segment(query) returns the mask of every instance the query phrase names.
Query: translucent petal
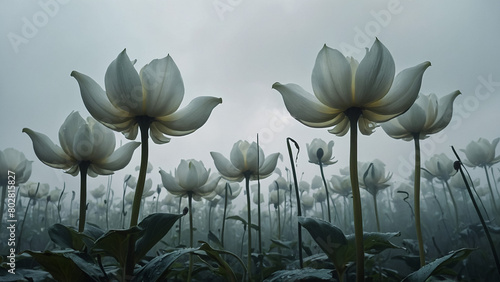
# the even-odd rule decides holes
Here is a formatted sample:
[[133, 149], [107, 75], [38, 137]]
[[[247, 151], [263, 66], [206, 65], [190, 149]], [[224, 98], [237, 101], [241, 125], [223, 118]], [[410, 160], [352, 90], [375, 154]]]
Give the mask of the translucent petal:
[[311, 81], [314, 93], [318, 99], [322, 103], [332, 108], [339, 109], [346, 109], [352, 104], [352, 93], [351, 84], [352, 77], [350, 64], [344, 56], [337, 50], [329, 48], [325, 45], [319, 53], [317, 57], [315, 65], [313, 69]]
[[272, 174], [276, 167], [279, 156], [280, 158], [280, 153], [274, 153], [266, 157], [264, 163], [259, 170], [260, 179], [263, 179], [267, 177]]
[[45, 135], [31, 130], [32, 129], [24, 128], [23, 132], [27, 133], [32, 140], [35, 153], [41, 162], [53, 168], [65, 169], [69, 168], [76, 162], [68, 156], [60, 147], [56, 145]]
[[165, 136], [158, 128], [159, 123], [155, 122], [153, 122], [150, 126], [150, 136], [154, 143], [159, 144], [164, 144], [170, 142], [171, 139]]
[[368, 50], [364, 58], [362, 59], [357, 68], [355, 76], [355, 87], [353, 93], [353, 103], [350, 105], [359, 107], [380, 99], [385, 96], [391, 87], [394, 79], [395, 71], [395, 65], [392, 56], [387, 48], [377, 39], [376, 39], [370, 50]]
[[99, 159], [107, 157], [112, 154], [115, 149], [116, 143], [114, 132], [104, 126], [93, 119], [90, 116], [87, 120], [87, 124], [89, 125], [94, 141], [93, 151], [92, 152], [91, 159]]
[[162, 59], [155, 59], [141, 69], [140, 76], [145, 97], [146, 111], [147, 115], [151, 117], [156, 117], [169, 115], [173, 113], [179, 108], [184, 96], [184, 84], [179, 70], [172, 58], [169, 55]]
[[343, 136], [349, 131], [350, 127], [350, 123], [349, 118], [348, 118], [343, 114], [342, 113], [343, 118], [335, 127], [327, 131], [338, 136]]
[[283, 85], [279, 83], [274, 83], [272, 87], [281, 93], [283, 99], [286, 107], [289, 112], [294, 118], [308, 126], [318, 128], [330, 127], [334, 125], [339, 121], [335, 119], [342, 111], [338, 109], [331, 108], [319, 102], [316, 97], [308, 93], [298, 85], [294, 84], [289, 84]]
[[158, 123], [157, 127], [162, 133], [173, 136], [181, 136], [189, 134], [198, 129], [206, 123], [212, 111], [218, 104], [222, 103], [222, 99], [213, 97], [202, 96], [194, 99], [185, 107], [170, 115], [157, 118]]
[[105, 74], [105, 83], [106, 93], [110, 102], [117, 108], [136, 116], [146, 114], [145, 100], [143, 94], [140, 78], [138, 74], [126, 53], [124, 49], [118, 56], [109, 66]]
[[452, 117], [453, 111], [453, 103], [456, 98], [460, 94], [460, 91], [455, 91], [443, 97], [439, 100], [438, 107], [437, 111], [438, 115], [435, 121], [426, 131], [427, 134], [431, 134], [436, 133], [440, 131], [446, 127], [450, 122]]
[[94, 149], [94, 138], [88, 125], [89, 124], [83, 123], [78, 129], [74, 136], [74, 140], [72, 150], [72, 156], [79, 161], [91, 161], [92, 153]]
[[388, 121], [381, 124], [382, 129], [391, 137], [397, 139], [409, 138], [409, 137], [413, 138], [413, 137], [412, 133], [408, 132], [399, 122], [397, 118]]
[[166, 171], [160, 170], [160, 172], [159, 172], [161, 176], [163, 186], [171, 193], [175, 195], [182, 195], [186, 193], [186, 191], [180, 186], [178, 184], [175, 180], [175, 178], [169, 173], [164, 172]]
[[94, 164], [102, 169], [104, 169], [112, 171], [116, 171], [124, 168], [130, 161], [135, 150], [142, 143], [138, 142], [130, 142], [116, 149], [111, 155], [104, 159], [96, 161], [93, 161]]
[[71, 74], [77, 81], [79, 85], [82, 99], [88, 111], [93, 117], [112, 129], [119, 131], [121, 131], [130, 126], [133, 121], [129, 113], [120, 109], [115, 107], [109, 100], [104, 90], [91, 78], [83, 74], [73, 71]]
[[[230, 160], [233, 166], [241, 172], [246, 172], [249, 168], [247, 164], [247, 159], [249, 154], [248, 152], [250, 147], [250, 143], [249, 142], [240, 140], [234, 144], [231, 150], [230, 155]], [[254, 159], [256, 160], [257, 159], [256, 154], [255, 155]]]
[[243, 174], [227, 159], [221, 154], [217, 152], [210, 152], [211, 155], [214, 161], [214, 163], [217, 169], [221, 175], [225, 178], [229, 180], [240, 181], [244, 178]]
[[59, 130], [59, 141], [64, 152], [69, 156], [73, 156], [73, 145], [75, 141], [76, 134], [80, 127], [85, 124], [85, 120], [82, 118], [78, 112], [73, 111], [65, 120], [61, 126]]
[[365, 118], [362, 115], [358, 120], [358, 125], [360, 132], [364, 135], [371, 135], [375, 129], [378, 125]]
[[418, 96], [424, 71], [430, 66], [430, 62], [425, 62], [414, 67], [406, 69], [400, 72], [395, 78], [391, 88], [387, 94], [381, 99], [372, 103], [366, 104], [364, 108], [368, 110], [363, 112], [363, 116], [368, 119], [375, 122], [383, 122], [403, 113], [414, 103]]

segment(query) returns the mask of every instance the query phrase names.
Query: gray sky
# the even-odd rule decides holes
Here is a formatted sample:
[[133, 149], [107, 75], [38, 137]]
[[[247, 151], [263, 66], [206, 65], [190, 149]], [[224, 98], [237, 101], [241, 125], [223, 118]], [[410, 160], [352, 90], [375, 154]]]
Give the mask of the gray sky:
[[[1, 2], [0, 49], [2, 67], [0, 71], [0, 118], [1, 122], [0, 149], [12, 147], [24, 152], [27, 158], [34, 161], [31, 180], [44, 182], [61, 187], [64, 181], [72, 191], [78, 189], [78, 179], [42, 164], [35, 156], [30, 138], [20, 130], [25, 127], [44, 133], [58, 144], [57, 133], [65, 118], [75, 109], [85, 118], [89, 115], [82, 101], [77, 81], [69, 75], [74, 69], [89, 76], [103, 86], [106, 68], [125, 47], [130, 59], [137, 59], [136, 70], [155, 59], [171, 55], [181, 71], [186, 91], [182, 107], [195, 97], [209, 95], [223, 98], [223, 103], [215, 108], [208, 122], [199, 130], [187, 136], [173, 138], [169, 144], [157, 145], [151, 142], [150, 160], [155, 169], [152, 175], [154, 186], [159, 182], [158, 166], [167, 171], [176, 168], [181, 159], [192, 158], [203, 161], [206, 167], [215, 169], [209, 151], [217, 151], [228, 157], [233, 144], [240, 139], [254, 141], [258, 132], [266, 155], [276, 152], [286, 153], [285, 138], [289, 136], [297, 140], [301, 146], [298, 171], [305, 172], [303, 180], [309, 180], [320, 171], [317, 166], [307, 163], [306, 144], [317, 138], [335, 141], [334, 154], [339, 163], [326, 168], [326, 176], [332, 175], [348, 165], [349, 136], [337, 137], [322, 129], [307, 128], [290, 117], [279, 93], [270, 87], [275, 82], [296, 83], [311, 92], [311, 74], [316, 56], [324, 44], [362, 60], [365, 47], [371, 47], [376, 36], [391, 51], [396, 64], [396, 72], [428, 60], [433, 64], [424, 75], [421, 92], [425, 94], [436, 93], [439, 97], [458, 89], [463, 93], [455, 101], [454, 116], [449, 126], [439, 134], [422, 142], [423, 162], [434, 154], [443, 152], [452, 158], [451, 144], [458, 149], [481, 137], [491, 140], [499, 136], [500, 74], [499, 1], [368, 1], [277, 1], [222, 0], [212, 1], [89, 1], [61, 0], [19, 1], [10, 0]], [[392, 139], [379, 127], [373, 135], [359, 137], [359, 161], [370, 161], [377, 157], [384, 162], [397, 180], [407, 176], [413, 164], [413, 143]], [[114, 185], [118, 189], [125, 173], [138, 174], [133, 170], [139, 163], [140, 152], [138, 148], [130, 165], [115, 174]], [[284, 161], [277, 164], [283, 172], [289, 165], [288, 155], [284, 155]], [[88, 182], [95, 187], [108, 179], [101, 176]], [[117, 132], [118, 140], [127, 141]]]

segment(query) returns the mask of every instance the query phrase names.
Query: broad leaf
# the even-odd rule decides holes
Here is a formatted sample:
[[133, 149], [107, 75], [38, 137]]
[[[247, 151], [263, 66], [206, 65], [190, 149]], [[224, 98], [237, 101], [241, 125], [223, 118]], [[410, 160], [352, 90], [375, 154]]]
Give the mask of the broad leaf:
[[270, 282], [291, 281], [332, 281], [332, 271], [334, 270], [328, 269], [322, 269], [302, 268], [304, 269], [284, 270], [278, 271], [274, 273], [268, 278], [264, 281]]
[[168, 273], [168, 269], [177, 259], [183, 255], [194, 251], [196, 249], [190, 248], [181, 249], [168, 253], [158, 256], [153, 259], [145, 265], [137, 272], [132, 281], [164, 281]]
[[133, 227], [125, 230], [111, 230], [99, 238], [95, 243], [91, 250], [91, 254], [103, 254], [111, 256], [115, 258], [118, 262], [122, 268], [126, 265], [127, 253], [129, 245], [131, 238], [135, 240], [140, 234], [141, 230], [137, 227]]
[[409, 282], [413, 282], [424, 281], [433, 275], [442, 274], [453, 274], [451, 269], [456, 263], [465, 259], [474, 249], [463, 248], [452, 252], [427, 264], [418, 270], [405, 277], [402, 281]]
[[56, 244], [62, 248], [68, 248], [79, 251], [83, 250], [85, 245], [84, 241], [84, 237], [88, 237], [87, 235], [80, 233], [76, 230], [71, 227], [68, 227], [58, 223], [56, 223], [48, 228], [48, 233], [52, 241]]
[[222, 244], [217, 236], [211, 231], [209, 231], [208, 238], [210, 241], [214, 242], [219, 249], [223, 249], [223, 248]]
[[29, 251], [24, 251], [29, 254], [58, 281], [100, 281], [102, 274], [97, 266], [87, 254], [74, 251], [67, 251], [53, 252], [49, 251], [41, 252]]
[[[229, 265], [225, 260], [221, 258], [220, 254], [228, 254], [238, 259], [239, 258], [235, 255], [227, 251], [216, 250], [211, 247], [208, 243], [204, 242], [202, 242], [202, 244], [199, 248], [199, 250], [204, 251], [207, 255], [218, 263], [219, 267], [217, 272], [224, 277], [229, 281], [237, 281], [237, 278], [231, 267]], [[240, 259], [240, 262], [243, 266], [244, 268], [244, 264]]]
[[155, 213], [148, 216], [139, 223], [138, 226], [141, 230], [139, 237], [135, 245], [134, 261], [137, 263], [165, 236], [178, 219], [184, 215], [182, 214]]
[[271, 249], [275, 247], [280, 247], [290, 249], [294, 249], [297, 244], [297, 241], [284, 241], [275, 239], [271, 239], [272, 243], [270, 246], [270, 250]]

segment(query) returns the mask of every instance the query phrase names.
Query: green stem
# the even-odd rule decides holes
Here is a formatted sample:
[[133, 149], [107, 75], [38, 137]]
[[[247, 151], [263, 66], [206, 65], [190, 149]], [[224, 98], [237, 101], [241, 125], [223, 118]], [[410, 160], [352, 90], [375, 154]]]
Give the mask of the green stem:
[[229, 183], [226, 182], [225, 190], [224, 205], [223, 218], [222, 225], [221, 238], [221, 242], [223, 248], [224, 246], [224, 238], [225, 224], [227, 208], [228, 200], [228, 189], [230, 189], [230, 187]]
[[[189, 217], [190, 237], [190, 248], [193, 248], [193, 220], [192, 201], [192, 192], [188, 192], [188, 199], [189, 213]], [[187, 281], [191, 281], [192, 272], [193, 266], [193, 255], [191, 252], [189, 255], [189, 262], [188, 277]]]
[[490, 179], [487, 168], [488, 167], [484, 166], [483, 167], [485, 171], [486, 176], [488, 185], [490, 192], [492, 205], [494, 209], [495, 213], [496, 212], [498, 211], [494, 197], [493, 191], [492, 188]]
[[377, 228], [377, 232], [380, 232], [380, 225], [378, 213], [377, 202], [376, 198], [376, 194], [373, 194], [373, 201], [375, 213]]
[[[296, 196], [297, 204], [297, 216], [302, 216], [301, 207], [300, 196], [298, 186], [297, 176], [294, 163], [293, 161], [291, 147], [289, 141], [295, 142], [294, 143], [297, 149], [299, 149], [299, 147], [296, 141], [290, 138], [287, 138], [287, 144], [289, 156], [291, 164], [292, 173], [294, 182]], [[302, 246], [302, 238], [301, 227], [299, 223], [297, 223], [298, 233], [298, 242], [299, 248], [298, 252], [299, 254], [299, 258], [300, 268], [303, 268]], [[305, 212], [304, 215], [305, 217]]]
[[331, 218], [330, 201], [330, 200], [327, 183], [325, 179], [322, 162], [321, 163], [321, 159], [318, 159], [321, 175], [325, 189], [326, 194], [326, 198], [328, 215], [328, 222], [332, 223]]
[[348, 116], [350, 123], [350, 167], [350, 174], [352, 190], [353, 202], [354, 227], [355, 235], [356, 257], [356, 281], [364, 281], [364, 253], [363, 230], [362, 209], [358, 175], [357, 152], [357, 123], [362, 111], [357, 108], [350, 108], [344, 113]]
[[250, 175], [245, 175], [246, 192], [247, 200], [247, 216], [248, 234], [247, 259], [247, 263], [248, 281], [251, 281], [252, 272], [251, 269], [252, 262], [251, 257], [251, 249], [252, 251], [251, 244], [251, 233], [252, 235], [251, 228], [251, 210], [250, 203], [251, 205], [250, 196], [250, 191], [249, 187]]
[[143, 123], [139, 123], [140, 130], [141, 136], [141, 162], [139, 174], [132, 207], [132, 212], [131, 216], [130, 227], [136, 226], [138, 222], [139, 212], [140, 210], [142, 197], [144, 189], [147, 168], [148, 162], [148, 135], [149, 127], [150, 123], [145, 122]]
[[18, 235], [16, 246], [18, 246], [18, 249], [21, 249], [21, 241], [23, 233], [25, 221], [26, 221], [27, 215], [32, 199], [36, 199], [36, 196], [38, 192], [40, 185], [40, 183], [38, 182], [36, 190], [34, 196], [29, 198], [26, 209], [24, 214], [22, 224], [21, 222], [19, 237]]
[[421, 226], [420, 207], [420, 195], [421, 173], [421, 154], [420, 149], [419, 134], [414, 134], [415, 156], [415, 161], [414, 184], [414, 200], [415, 218], [415, 222], [416, 232], [419, 249], [420, 266], [423, 267], [425, 264], [425, 253]]
[[450, 195], [451, 200], [454, 207], [456, 223], [456, 227], [458, 231], [459, 228], [459, 222], [458, 209], [456, 203], [456, 202], [452, 193], [451, 189], [447, 180], [444, 181], [444, 182], [447, 189]]
[[81, 181], [80, 194], [80, 198], [79, 219], [79, 227], [78, 231], [83, 233], [85, 224], [86, 218], [86, 213], [87, 205], [86, 207], [87, 189], [87, 173], [90, 163], [86, 162], [79, 163]]

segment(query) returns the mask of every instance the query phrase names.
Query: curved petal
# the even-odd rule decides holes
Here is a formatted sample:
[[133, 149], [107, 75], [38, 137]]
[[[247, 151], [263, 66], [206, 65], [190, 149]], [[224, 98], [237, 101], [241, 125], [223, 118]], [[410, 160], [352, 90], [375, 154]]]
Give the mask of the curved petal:
[[362, 116], [361, 116], [358, 121], [358, 125], [360, 132], [364, 135], [371, 135], [375, 129], [378, 125], [367, 119]]
[[171, 139], [165, 136], [158, 127], [158, 123], [153, 122], [150, 126], [150, 136], [154, 143], [159, 144], [164, 144], [170, 142]]
[[395, 77], [394, 82], [388, 93], [381, 99], [372, 103], [365, 105], [366, 111], [363, 111], [364, 117], [375, 122], [383, 122], [405, 112], [414, 103], [418, 96], [424, 71], [431, 65], [430, 62], [425, 62], [414, 67], [403, 70]]
[[426, 134], [431, 134], [436, 133], [440, 131], [446, 127], [450, 122], [452, 117], [453, 111], [453, 103], [456, 98], [461, 92], [457, 90], [443, 97], [439, 100], [438, 109], [438, 115], [434, 123], [431, 127], [426, 130]]
[[171, 193], [175, 195], [183, 195], [186, 191], [179, 186], [175, 179], [170, 173], [166, 173], [165, 171], [161, 170], [159, 172], [161, 176], [163, 186]]
[[[250, 146], [250, 144], [246, 141], [239, 140], [234, 144], [231, 150], [229, 159], [232, 165], [241, 172], [244, 172], [248, 170], [247, 160], [249, 153], [248, 153]], [[257, 159], [256, 155], [254, 158]]]
[[81, 126], [85, 124], [85, 120], [82, 118], [78, 112], [73, 111], [65, 120], [61, 126], [59, 130], [59, 140], [61, 147], [68, 156], [74, 156], [73, 151], [73, 145], [75, 141], [76, 134]]
[[283, 85], [279, 83], [274, 83], [272, 88], [277, 90], [281, 94], [287, 109], [292, 116], [300, 122], [310, 127], [321, 128], [333, 126], [339, 122], [336, 118], [342, 111], [337, 109], [331, 108], [319, 102], [316, 97], [310, 94], [296, 84], [289, 84]]
[[185, 107], [170, 115], [162, 117], [158, 117], [157, 121], [162, 125], [158, 125], [158, 128], [162, 133], [174, 136], [181, 136], [189, 134], [198, 129], [206, 123], [212, 111], [218, 104], [222, 103], [222, 99], [213, 97], [203, 96], [194, 99]]
[[173, 113], [179, 108], [184, 96], [184, 84], [179, 70], [172, 58], [169, 55], [162, 59], [155, 59], [141, 69], [140, 74], [145, 101], [146, 111], [147, 115], [151, 117], [157, 117], [169, 115]]
[[278, 158], [280, 157], [280, 153], [274, 153], [265, 158], [264, 164], [260, 167], [259, 171], [260, 179], [264, 179], [265, 178], [272, 174], [272, 173], [276, 167]]
[[401, 126], [408, 132], [413, 133], [418, 133], [422, 132], [425, 128], [427, 117], [426, 111], [418, 103], [414, 103], [407, 112], [401, 115], [396, 118]]
[[369, 51], [368, 49], [365, 56], [360, 62], [355, 74], [353, 94], [353, 106], [357, 106], [359, 107], [378, 100], [385, 96], [391, 87], [394, 79], [395, 71], [395, 63], [388, 49], [387, 49], [377, 38]]
[[71, 74], [77, 81], [79, 85], [82, 99], [87, 109], [92, 116], [108, 127], [114, 130], [121, 131], [130, 126], [130, 124], [134, 122], [129, 113], [120, 109], [115, 107], [109, 100], [104, 90], [91, 78], [85, 75], [72, 70]]
[[214, 163], [217, 169], [221, 175], [225, 178], [229, 180], [240, 181], [244, 178], [242, 173], [237, 169], [236, 169], [232, 163], [221, 154], [217, 152], [210, 152], [211, 155], [214, 161]]
[[212, 175], [206, 182], [205, 184], [195, 189], [196, 194], [197, 194], [200, 196], [204, 196], [208, 195], [214, 191], [217, 186], [218, 183], [221, 178], [220, 176], [216, 176]]
[[342, 113], [342, 114], [338, 116], [341, 116], [342, 118], [338, 124], [333, 128], [327, 131], [330, 133], [334, 134], [338, 136], [343, 136], [349, 131], [350, 127], [350, 123], [349, 118]]
[[108, 170], [115, 171], [119, 170], [125, 167], [130, 161], [135, 150], [141, 143], [139, 142], [130, 142], [120, 147], [116, 150], [108, 157], [104, 159], [92, 162], [100, 168]]
[[93, 151], [92, 152], [91, 159], [101, 159], [107, 157], [112, 154], [115, 149], [116, 141], [114, 133], [109, 129], [105, 127], [89, 116], [87, 119], [87, 124], [89, 125], [94, 141]]
[[341, 52], [330, 48], [325, 45], [318, 54], [313, 70], [311, 80], [314, 93], [318, 99], [322, 103], [332, 108], [343, 110], [348, 108], [352, 103], [352, 77], [350, 64]]
[[32, 140], [35, 153], [41, 162], [49, 166], [54, 168], [65, 169], [69, 168], [76, 162], [68, 156], [64, 152], [60, 147], [56, 145], [45, 135], [31, 130], [32, 129], [24, 128], [23, 132], [27, 133]]
[[397, 118], [390, 120], [381, 124], [382, 129], [391, 137], [397, 139], [410, 138], [414, 138], [413, 137], [412, 133], [408, 132], [399, 122]]
[[146, 113], [145, 101], [140, 78], [137, 72], [126, 53], [124, 49], [113, 62], [109, 66], [105, 74], [105, 83], [106, 93], [109, 100], [115, 107], [134, 115], [145, 115]]

